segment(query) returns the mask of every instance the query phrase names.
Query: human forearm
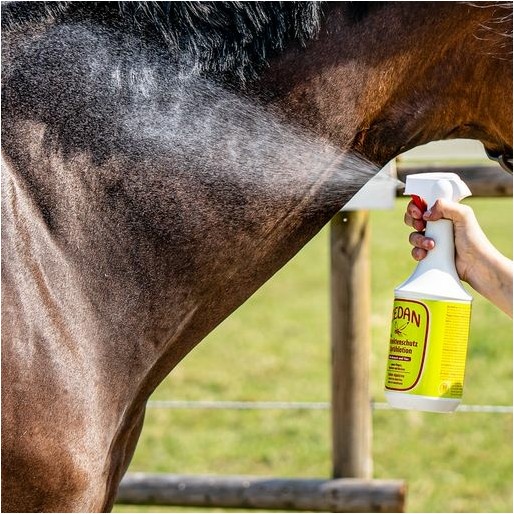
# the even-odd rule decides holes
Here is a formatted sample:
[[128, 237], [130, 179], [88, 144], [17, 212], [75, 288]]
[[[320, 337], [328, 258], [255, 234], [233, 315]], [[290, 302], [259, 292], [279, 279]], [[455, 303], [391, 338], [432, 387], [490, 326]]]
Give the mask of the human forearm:
[[467, 282], [478, 292], [493, 303], [507, 314], [512, 317], [513, 309], [513, 264], [511, 260], [504, 256], [497, 250], [493, 249], [483, 255], [482, 259], [478, 260], [476, 265], [467, 278]]

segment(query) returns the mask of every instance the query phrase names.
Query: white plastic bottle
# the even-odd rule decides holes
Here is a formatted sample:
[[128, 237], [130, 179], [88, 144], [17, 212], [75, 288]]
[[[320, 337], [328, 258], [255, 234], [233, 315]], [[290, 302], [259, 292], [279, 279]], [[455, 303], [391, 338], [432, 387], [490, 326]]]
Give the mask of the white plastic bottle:
[[[413, 274], [395, 290], [395, 295], [385, 385], [385, 397], [392, 407], [437, 412], [453, 412], [460, 403], [462, 397], [472, 298], [463, 288], [455, 267], [455, 253], [452, 221], [445, 219], [427, 223], [425, 235], [435, 240], [435, 246], [417, 266]], [[439, 197], [456, 202], [472, 194], [458, 175], [451, 173], [426, 173], [407, 176], [404, 195], [413, 195], [414, 201], [419, 204], [419, 198], [424, 200], [429, 210]]]

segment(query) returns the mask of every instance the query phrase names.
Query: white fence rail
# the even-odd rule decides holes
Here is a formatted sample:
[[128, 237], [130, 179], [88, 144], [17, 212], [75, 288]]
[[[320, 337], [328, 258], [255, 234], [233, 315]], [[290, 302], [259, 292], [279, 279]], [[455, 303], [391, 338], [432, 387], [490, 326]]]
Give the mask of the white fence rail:
[[[147, 404], [148, 408], [163, 409], [199, 409], [222, 410], [329, 410], [331, 406], [329, 402], [291, 402], [269, 401], [233, 401], [185, 400], [150, 400]], [[460, 405], [456, 412], [500, 413], [509, 414], [513, 412], [513, 406], [499, 405]], [[371, 402], [371, 406], [373, 410], [392, 410], [393, 408], [386, 403], [376, 402]]]

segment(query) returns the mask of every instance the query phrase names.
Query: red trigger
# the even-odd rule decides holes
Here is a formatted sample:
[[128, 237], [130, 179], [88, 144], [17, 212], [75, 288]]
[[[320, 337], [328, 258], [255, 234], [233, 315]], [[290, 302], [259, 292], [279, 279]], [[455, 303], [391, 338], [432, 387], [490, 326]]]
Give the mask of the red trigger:
[[421, 211], [423, 214], [427, 209], [427, 205], [425, 201], [420, 197], [416, 195], [411, 195], [412, 199], [412, 200], [414, 203]]

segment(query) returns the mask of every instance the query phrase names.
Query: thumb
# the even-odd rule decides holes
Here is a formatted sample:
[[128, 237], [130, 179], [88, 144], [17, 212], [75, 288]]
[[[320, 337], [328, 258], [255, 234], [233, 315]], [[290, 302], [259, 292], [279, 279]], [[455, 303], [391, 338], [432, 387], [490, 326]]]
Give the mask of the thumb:
[[423, 219], [427, 221], [436, 221], [444, 218], [457, 222], [465, 218], [468, 211], [468, 207], [455, 202], [442, 199], [438, 199], [432, 207], [423, 214]]

